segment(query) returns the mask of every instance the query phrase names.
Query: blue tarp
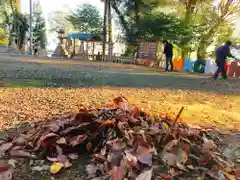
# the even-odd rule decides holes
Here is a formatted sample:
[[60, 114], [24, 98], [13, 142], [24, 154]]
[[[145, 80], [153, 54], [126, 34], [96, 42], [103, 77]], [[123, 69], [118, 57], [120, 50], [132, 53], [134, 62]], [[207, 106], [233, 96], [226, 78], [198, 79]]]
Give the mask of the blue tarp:
[[193, 68], [194, 64], [196, 61], [188, 59], [185, 59], [184, 62], [183, 72], [193, 72]]
[[101, 39], [98, 35], [92, 34], [78, 33], [70, 33], [72, 34], [67, 34], [67, 38], [72, 39], [88, 40], [92, 39], [101, 40]]

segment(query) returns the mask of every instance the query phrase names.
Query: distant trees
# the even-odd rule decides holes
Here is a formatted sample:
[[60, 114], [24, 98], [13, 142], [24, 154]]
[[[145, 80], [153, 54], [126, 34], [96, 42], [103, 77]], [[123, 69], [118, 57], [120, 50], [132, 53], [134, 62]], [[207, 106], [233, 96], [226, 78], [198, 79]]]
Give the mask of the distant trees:
[[41, 7], [39, 3], [35, 3], [33, 9], [33, 45], [36, 46], [40, 47], [43, 50], [45, 50], [47, 45], [47, 36], [45, 19], [42, 16], [42, 12]]
[[101, 33], [103, 21], [99, 11], [95, 6], [88, 4], [84, 4], [82, 5], [77, 7], [76, 10], [71, 12], [72, 13], [65, 18], [72, 24], [74, 29], [80, 31], [78, 32], [86, 33], [90, 33], [97, 34]]

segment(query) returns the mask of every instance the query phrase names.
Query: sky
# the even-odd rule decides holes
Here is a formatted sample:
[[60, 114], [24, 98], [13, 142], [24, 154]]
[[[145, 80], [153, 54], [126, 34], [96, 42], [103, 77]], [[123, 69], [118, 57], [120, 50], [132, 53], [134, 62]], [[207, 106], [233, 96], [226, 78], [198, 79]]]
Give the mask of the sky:
[[[99, 1], [101, 0], [40, 0], [40, 4], [41, 4], [44, 15], [47, 16], [47, 14], [53, 11], [64, 9], [64, 7], [68, 7], [67, 6], [72, 9], [72, 8], [74, 9], [77, 5], [86, 4], [90, 4], [94, 5], [99, 8], [99, 9], [102, 15], [103, 13], [103, 4]], [[21, 0], [21, 8], [23, 12], [25, 12], [29, 13], [29, 1], [31, 0]], [[33, 0], [32, 0], [33, 2], [37, 0]]]

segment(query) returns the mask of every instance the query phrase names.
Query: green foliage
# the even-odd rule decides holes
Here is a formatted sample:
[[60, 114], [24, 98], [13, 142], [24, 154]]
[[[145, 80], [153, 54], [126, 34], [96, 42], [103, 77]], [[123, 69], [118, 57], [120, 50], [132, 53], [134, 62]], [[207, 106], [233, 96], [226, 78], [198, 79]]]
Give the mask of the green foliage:
[[102, 25], [103, 21], [100, 15], [100, 13], [98, 9], [94, 6], [89, 4], [84, 4], [82, 5], [77, 7], [77, 9], [68, 16], [65, 18], [70, 22], [71, 22], [74, 28], [75, 29], [81, 32], [86, 33], [90, 33], [99, 34], [102, 30]]
[[40, 46], [41, 49], [46, 49], [47, 43], [46, 27], [45, 20], [42, 16], [42, 11], [40, 5], [41, 4], [35, 4], [33, 10], [34, 8], [33, 19], [33, 42], [35, 46]]
[[2, 28], [0, 28], [0, 40], [3, 40], [7, 38], [8, 36], [8, 32]]
[[73, 27], [72, 23], [67, 20], [66, 17], [70, 16], [68, 15], [70, 14], [66, 12], [70, 10], [68, 9], [67, 9], [63, 11], [55, 11], [51, 13], [48, 14], [49, 30], [52, 33], [56, 32], [60, 29], [64, 29], [65, 32], [69, 32], [69, 30], [73, 29]]
[[[20, 50], [21, 49], [26, 35], [26, 33], [28, 30], [29, 29], [28, 20], [27, 16], [15, 10], [14, 9], [9, 18], [9, 23], [11, 27], [10, 34], [10, 39], [14, 36], [16, 37], [17, 41], [17, 46]], [[8, 45], [11, 45], [11, 41], [9, 41], [10, 44]]]
[[[137, 39], [145, 40], [156, 39], [166, 39], [171, 41], [177, 45], [189, 55], [189, 52], [197, 51], [199, 57], [200, 53], [203, 60], [207, 49], [211, 45], [218, 45], [227, 40], [227, 39], [231, 39], [232, 33], [232, 17], [234, 17], [236, 13], [240, 11], [240, 1], [235, 1], [231, 3], [230, 1], [221, 0], [218, 2], [211, 0], [161, 0], [111, 0], [112, 7], [117, 15], [125, 34], [125, 39], [128, 47], [134, 49], [132, 50], [127, 49], [127, 52], [135, 52], [137, 44]], [[185, 53], [181, 55], [185, 57]]]

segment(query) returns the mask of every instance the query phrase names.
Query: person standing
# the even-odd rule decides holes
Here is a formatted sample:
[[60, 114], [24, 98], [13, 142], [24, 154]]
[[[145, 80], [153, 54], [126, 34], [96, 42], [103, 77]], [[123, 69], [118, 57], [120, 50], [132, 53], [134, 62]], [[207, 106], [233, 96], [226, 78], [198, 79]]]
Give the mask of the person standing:
[[213, 75], [212, 78], [216, 80], [218, 77], [220, 72], [222, 74], [222, 78], [224, 79], [228, 78], [227, 77], [225, 66], [227, 57], [229, 57], [237, 59], [238, 58], [236, 58], [232, 55], [230, 51], [230, 46], [231, 48], [232, 43], [231, 41], [227, 41], [224, 45], [221, 46], [216, 49], [216, 62], [215, 60], [217, 67], [218, 67], [216, 71]]
[[172, 73], [173, 69], [173, 64], [172, 60], [173, 56], [173, 45], [166, 40], [163, 41], [164, 47], [164, 52], [163, 52], [165, 55], [166, 60], [165, 58], [166, 66], [165, 71], [168, 71], [169, 64], [170, 62], [171, 70]]

